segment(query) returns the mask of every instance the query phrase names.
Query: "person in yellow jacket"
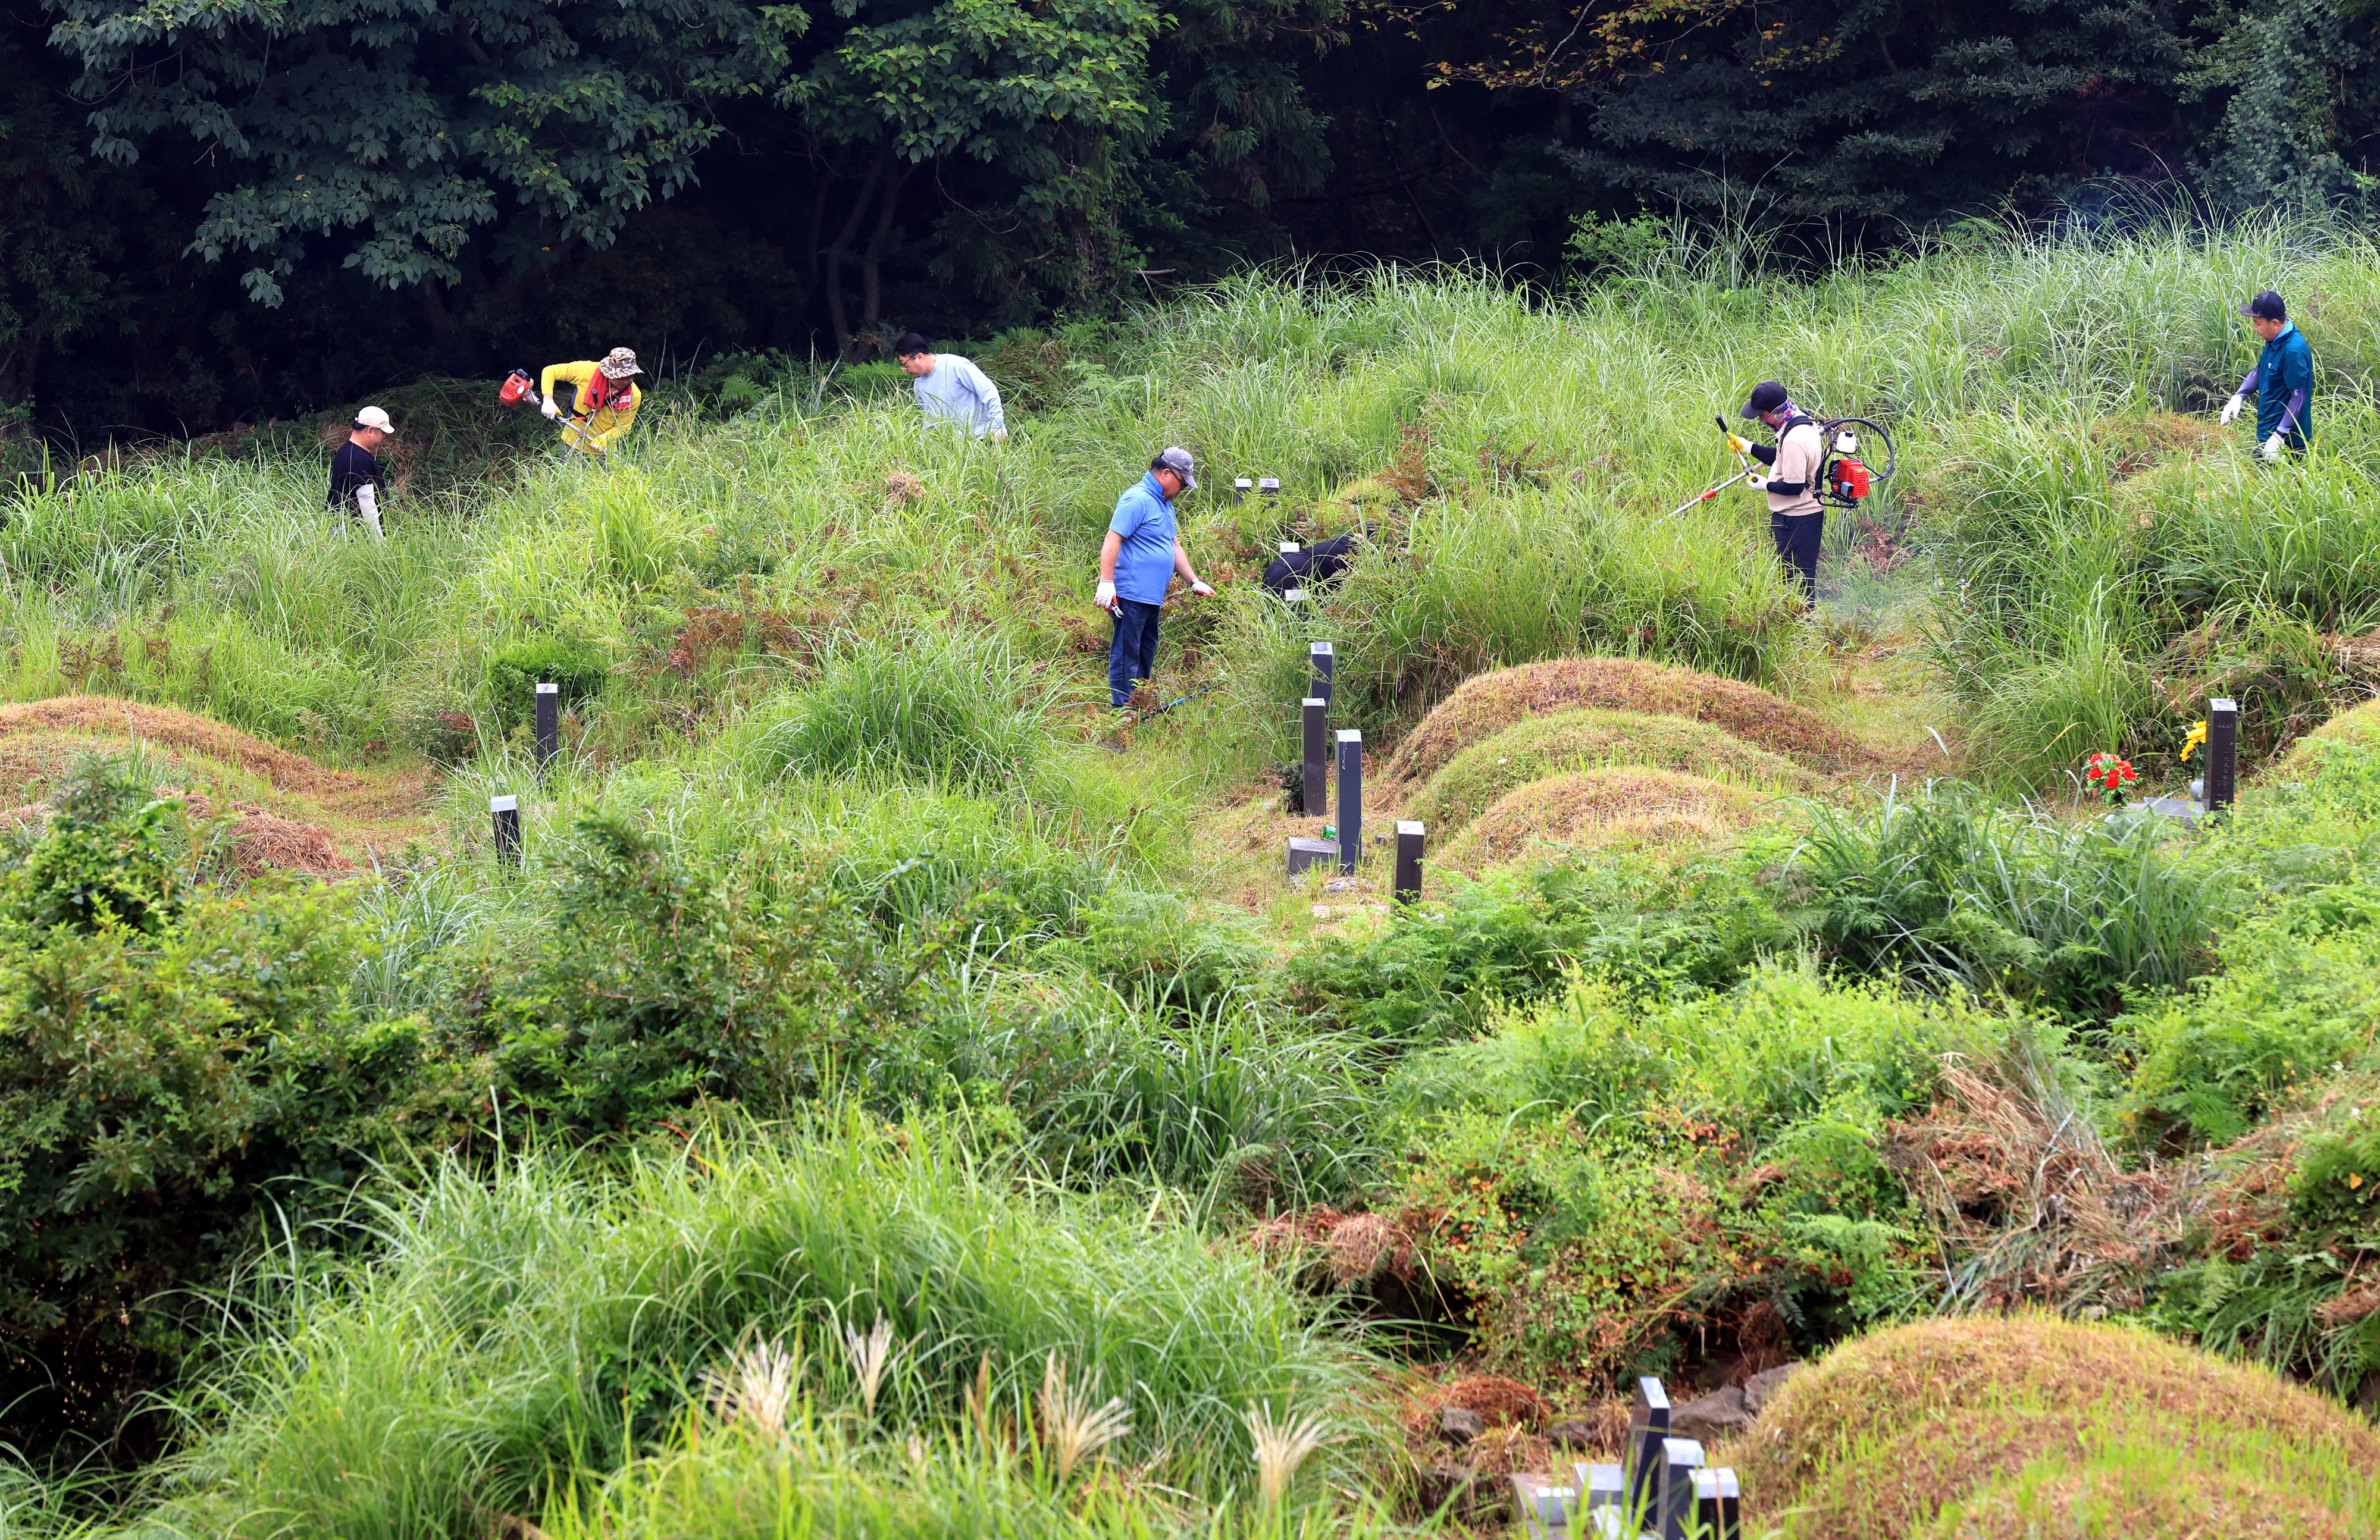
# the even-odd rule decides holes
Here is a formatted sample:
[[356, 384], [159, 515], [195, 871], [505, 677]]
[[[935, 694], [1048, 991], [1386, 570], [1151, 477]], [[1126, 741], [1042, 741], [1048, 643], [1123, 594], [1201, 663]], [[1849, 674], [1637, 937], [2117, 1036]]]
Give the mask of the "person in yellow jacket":
[[577, 401], [565, 435], [572, 446], [601, 456], [630, 429], [643, 399], [632, 378], [642, 371], [632, 350], [622, 347], [612, 350], [602, 360], [553, 364], [543, 369], [539, 384], [543, 416], [558, 420], [563, 415], [552, 395], [558, 380], [576, 386]]

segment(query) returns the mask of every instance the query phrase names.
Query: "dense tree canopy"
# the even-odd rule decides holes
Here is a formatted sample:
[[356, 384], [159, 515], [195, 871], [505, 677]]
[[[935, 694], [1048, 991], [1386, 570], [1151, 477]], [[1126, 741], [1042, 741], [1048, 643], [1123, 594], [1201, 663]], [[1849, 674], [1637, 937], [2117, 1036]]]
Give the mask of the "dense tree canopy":
[[1106, 309], [1126, 296], [1283, 255], [1493, 261], [1516, 274], [1552, 275], [1576, 218], [1673, 212], [1805, 235], [1815, 249], [1890, 241], [1934, 219], [2012, 207], [2036, 212], [2107, 175], [2172, 177], [2216, 203], [2372, 212], [2380, 204], [2380, 0], [2020, 0], [1990, 8], [1926, 0], [1191, 0], [1165, 11], [1141, 0], [20, 0], [0, 32], [0, 404], [88, 436], [118, 424], [189, 428], [317, 406], [431, 368], [471, 372], [622, 341], [668, 359], [728, 347], [867, 356], [894, 329], [961, 333]]

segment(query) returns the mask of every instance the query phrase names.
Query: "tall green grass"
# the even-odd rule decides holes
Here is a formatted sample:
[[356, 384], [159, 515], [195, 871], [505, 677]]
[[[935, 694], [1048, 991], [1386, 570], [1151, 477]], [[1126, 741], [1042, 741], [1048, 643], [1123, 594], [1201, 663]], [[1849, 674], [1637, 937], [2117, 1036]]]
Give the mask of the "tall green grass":
[[2104, 1020], [2135, 996], [2175, 989], [2213, 968], [2215, 930], [2244, 914], [2253, 901], [2248, 864], [2221, 843], [2192, 842], [2165, 819], [2137, 809], [2076, 823], [2060, 822], [2037, 810], [1997, 808], [1968, 787], [1937, 782], [1912, 796], [1890, 791], [1875, 809], [1856, 814], [1821, 807], [1788, 866], [1810, 889], [1818, 937], [1835, 961], [1857, 974], [1898, 975], [2051, 1010], [2074, 1019]]
[[[223, 1372], [181, 1401], [193, 1436], [146, 1528], [355, 1540], [463, 1532], [494, 1511], [526, 1515], [667, 1440], [706, 1401], [703, 1376], [757, 1343], [782, 1344], [798, 1364], [798, 1390], [820, 1412], [898, 1451], [912, 1436], [937, 1449], [985, 1420], [1028, 1431], [1050, 1354], [1061, 1354], [1075, 1382], [1123, 1399], [1134, 1428], [1108, 1455], [1193, 1500], [1221, 1500], [1251, 1470], [1244, 1410], [1335, 1407], [1365, 1361], [1247, 1254], [1214, 1247], [1161, 1204], [1126, 1210], [1022, 1187], [1019, 1170], [968, 1150], [950, 1125], [878, 1126], [850, 1116], [786, 1134], [698, 1129], [684, 1153], [640, 1158], [616, 1179], [553, 1154], [514, 1155], [484, 1175], [446, 1163], [423, 1171], [418, 1190], [368, 1201], [360, 1217], [378, 1243], [371, 1257], [326, 1268], [293, 1256], [258, 1299], [258, 1314]], [[888, 1321], [893, 1354], [868, 1411], [842, 1332]]]

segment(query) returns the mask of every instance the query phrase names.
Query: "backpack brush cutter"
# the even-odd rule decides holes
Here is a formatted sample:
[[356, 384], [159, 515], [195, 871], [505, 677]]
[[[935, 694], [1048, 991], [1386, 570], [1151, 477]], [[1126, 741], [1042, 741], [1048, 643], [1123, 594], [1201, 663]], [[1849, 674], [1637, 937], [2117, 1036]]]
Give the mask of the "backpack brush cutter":
[[[1898, 453], [1888, 430], [1872, 419], [1854, 418], [1815, 420], [1828, 446], [1818, 471], [1816, 499], [1823, 504], [1852, 510], [1894, 473]], [[1742, 469], [1667, 513], [1658, 523], [1679, 515], [1753, 474], [1757, 467], [1748, 457], [1739, 455]], [[1855, 429], [1866, 429], [1883, 442], [1887, 463], [1879, 472], [1858, 457], [1860, 440]], [[1724, 419], [1715, 416], [1714, 422], [1724, 435], [1730, 433]]]

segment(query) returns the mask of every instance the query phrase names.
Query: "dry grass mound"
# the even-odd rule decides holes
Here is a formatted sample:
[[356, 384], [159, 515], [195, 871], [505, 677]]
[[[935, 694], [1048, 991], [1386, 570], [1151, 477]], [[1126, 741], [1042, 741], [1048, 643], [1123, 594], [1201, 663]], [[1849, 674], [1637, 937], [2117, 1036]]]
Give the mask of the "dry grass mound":
[[2351, 744], [2366, 749], [2380, 749], [2380, 698], [2338, 713], [2298, 741], [2265, 772], [2265, 778], [2283, 782], [2309, 780], [2319, 774], [2335, 748], [2341, 744]]
[[1736, 1458], [1753, 1486], [1747, 1497], [1766, 1523], [1783, 1523], [1786, 1535], [1840, 1540], [2011, 1540], [2045, 1534], [2148, 1537], [2369, 1537], [2380, 1523], [2380, 1435], [2347, 1411], [2263, 1369], [2217, 1359], [2135, 1328], [2083, 1324], [2036, 1314], [1933, 1320], [1851, 1341], [1786, 1385]]
[[1781, 756], [1753, 746], [1716, 725], [1676, 717], [1596, 709], [1585, 709], [1527, 718], [1461, 751], [1434, 775], [1405, 814], [1450, 835], [1516, 787], [1564, 772], [1632, 766], [1661, 769], [1793, 793], [1814, 792], [1823, 784], [1818, 776]]
[[1854, 752], [1851, 739], [1815, 712], [1753, 685], [1675, 666], [1613, 657], [1588, 657], [1548, 661], [1474, 676], [1431, 711], [1397, 750], [1385, 770], [1389, 780], [1409, 783], [1428, 779], [1469, 746], [1524, 719], [1586, 708], [1655, 714], [1712, 723], [1747, 744], [1827, 770], [1840, 768]]
[[281, 789], [318, 795], [363, 790], [374, 784], [366, 778], [329, 770], [307, 758], [192, 712], [101, 696], [69, 696], [0, 707], [0, 740], [24, 730], [68, 731], [137, 738], [236, 765]]
[[[340, 852], [334, 833], [321, 826], [287, 819], [248, 804], [235, 804], [223, 848], [231, 867], [243, 877], [254, 877], [272, 870], [328, 877], [355, 871], [355, 865]], [[55, 811], [45, 800], [0, 810], [0, 831], [21, 829], [37, 835]], [[181, 795], [188, 817], [201, 825], [215, 815], [208, 797], [160, 787], [161, 795]]]
[[1558, 775], [1519, 787], [1497, 800], [1434, 858], [1450, 867], [1475, 874], [1484, 867], [1515, 860], [1538, 843], [1598, 848], [1696, 844], [1714, 842], [1746, 826], [1764, 799], [1757, 794], [1702, 777], [1674, 771], [1642, 769], [1605, 769]]

